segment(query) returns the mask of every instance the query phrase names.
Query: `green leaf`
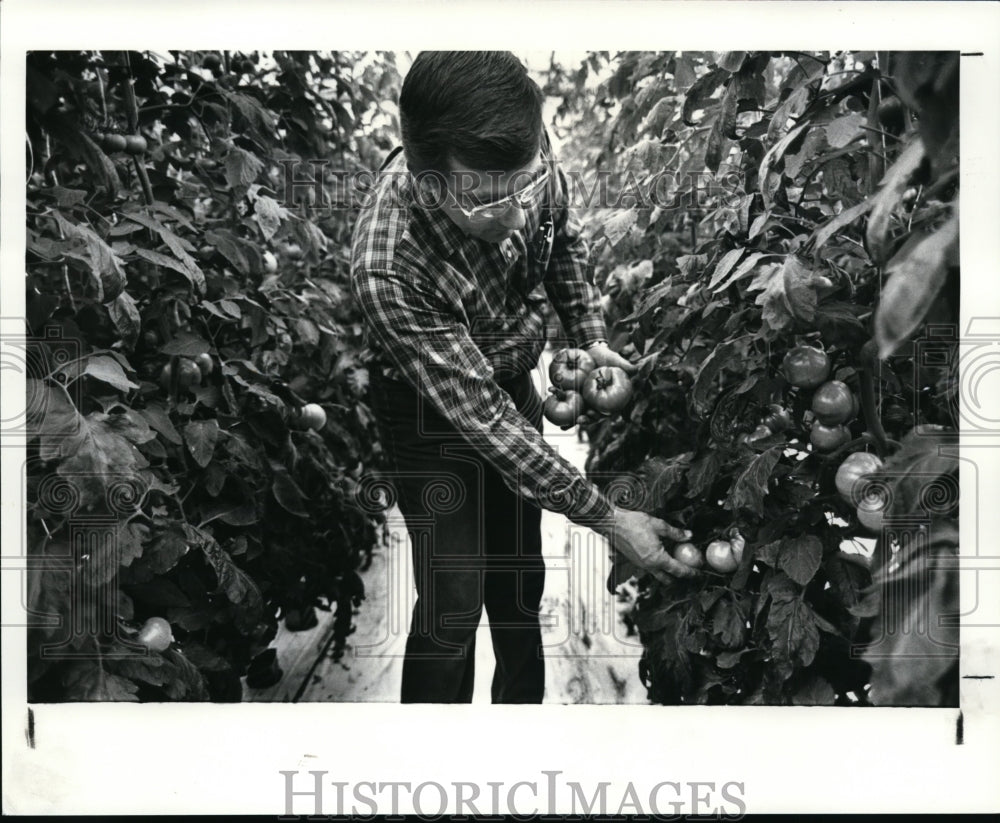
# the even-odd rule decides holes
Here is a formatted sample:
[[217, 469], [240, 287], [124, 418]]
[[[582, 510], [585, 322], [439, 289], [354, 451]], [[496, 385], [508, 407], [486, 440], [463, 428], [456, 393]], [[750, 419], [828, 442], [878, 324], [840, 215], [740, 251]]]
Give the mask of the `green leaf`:
[[796, 180], [802, 170], [803, 166], [828, 147], [825, 133], [821, 129], [813, 128], [807, 132], [798, 151], [786, 153], [784, 160], [784, 175], [790, 180]]
[[238, 273], [246, 275], [250, 273], [250, 265], [248, 255], [245, 249], [245, 241], [241, 240], [231, 231], [224, 229], [218, 229], [206, 232], [205, 239], [210, 243], [225, 257], [232, 263]]
[[267, 241], [271, 240], [280, 228], [282, 219], [286, 212], [277, 201], [270, 197], [261, 195], [256, 198], [254, 205], [254, 215], [262, 234]]
[[768, 613], [767, 629], [772, 645], [772, 652], [778, 673], [786, 680], [796, 668], [804, 668], [812, 663], [819, 648], [819, 632], [815, 623], [812, 609], [797, 596], [775, 596]]
[[132, 389], [138, 389], [139, 385], [129, 380], [118, 361], [110, 356], [96, 355], [87, 359], [84, 374], [106, 383], [119, 390], [126, 393]]
[[791, 254], [786, 256], [784, 264], [779, 268], [775, 263], [759, 267], [758, 274], [748, 287], [748, 291], [763, 290], [754, 303], [763, 306], [762, 317], [769, 327], [777, 331], [783, 330], [793, 318], [810, 324], [814, 320], [817, 303], [817, 296], [812, 284], [816, 276], [797, 255]]
[[264, 107], [254, 98], [247, 94], [227, 90], [220, 87], [218, 89], [221, 95], [230, 102], [246, 122], [251, 130], [266, 138], [272, 136], [275, 128], [275, 115]]
[[304, 504], [305, 496], [301, 490], [287, 472], [276, 472], [272, 485], [272, 491], [277, 502], [285, 509], [295, 515], [303, 517], [309, 516]]
[[884, 286], [875, 317], [875, 338], [878, 344], [880, 358], [885, 359], [894, 353], [920, 325], [946, 281], [949, 267], [958, 264], [959, 220], [957, 210], [946, 223], [929, 236], [913, 236], [892, 259], [886, 267], [888, 279]]
[[63, 684], [65, 688], [65, 698], [71, 701], [117, 701], [138, 702], [136, 695], [138, 688], [135, 684], [124, 678], [106, 671], [102, 667], [96, 660], [69, 664], [63, 676]]
[[871, 585], [871, 573], [863, 559], [858, 556], [838, 551], [827, 558], [823, 563], [823, 567], [831, 586], [831, 591], [844, 609], [848, 609], [856, 605], [862, 600], [862, 591]]
[[80, 494], [80, 506], [102, 502], [109, 486], [134, 478], [138, 469], [147, 465], [145, 460], [130, 441], [115, 431], [120, 423], [102, 412], [94, 412], [81, 419], [78, 435], [59, 439], [58, 452], [65, 459], [57, 468], [57, 473], [65, 477], [76, 486]]
[[168, 696], [175, 700], [202, 701], [210, 699], [204, 676], [195, 664], [178, 648], [171, 647], [162, 654], [172, 668], [172, 677], [167, 683]]
[[881, 183], [881, 188], [872, 198], [872, 207], [866, 234], [867, 246], [875, 263], [881, 265], [887, 258], [890, 248], [888, 237], [891, 218], [899, 204], [913, 174], [920, 165], [925, 156], [923, 144], [920, 139], [913, 139], [886, 173]]
[[617, 212], [605, 221], [604, 226], [604, 232], [612, 246], [618, 245], [636, 224], [638, 215], [636, 209], [633, 207], [626, 210]]
[[821, 676], [813, 674], [793, 693], [791, 698], [793, 705], [813, 705], [831, 706], [835, 704], [836, 692], [832, 685]]
[[725, 647], [733, 648], [742, 645], [744, 638], [746, 618], [729, 598], [723, 598], [717, 602], [711, 613], [712, 619], [712, 633], [717, 636]]
[[191, 266], [169, 255], [153, 250], [142, 248], [137, 248], [135, 253], [140, 257], [156, 265], [178, 272], [190, 281], [195, 283], [195, 277], [192, 273]]
[[182, 438], [170, 419], [166, 410], [161, 404], [151, 403], [145, 408], [138, 411], [151, 428], [162, 436], [169, 442], [175, 445], [182, 444]]
[[845, 208], [835, 217], [818, 228], [813, 234], [809, 241], [808, 241], [817, 252], [828, 242], [830, 238], [868, 212], [874, 204], [873, 199], [867, 198], [853, 207]]
[[762, 160], [758, 176], [762, 183], [761, 190], [765, 210], [771, 209], [773, 202], [773, 190], [764, 184], [767, 179], [772, 165], [778, 162], [789, 148], [810, 124], [806, 122], [797, 126], [790, 131], [767, 152]]
[[[746, 248], [737, 248], [725, 253], [716, 266], [707, 288], [712, 291], [730, 272], [746, 251]], [[755, 256], [759, 257], [760, 253]]]
[[145, 656], [139, 656], [109, 661], [108, 665], [114, 669], [116, 673], [130, 680], [142, 682], [155, 686], [163, 686], [174, 674], [161, 655], [153, 653]]
[[210, 351], [211, 347], [210, 343], [199, 335], [185, 331], [179, 331], [174, 338], [161, 347], [161, 353], [169, 355], [177, 355], [192, 358]]
[[759, 252], [755, 252], [748, 257], [733, 270], [730, 276], [727, 277], [714, 288], [714, 292], [717, 293], [722, 291], [752, 272], [755, 268], [757, 263], [762, 259], [775, 256], [765, 253]]
[[731, 73], [735, 73], [739, 71], [743, 64], [747, 56], [747, 52], [737, 51], [719, 53], [716, 62], [719, 67]]
[[716, 379], [724, 369], [741, 362], [740, 346], [734, 341], [726, 341], [718, 345], [714, 350], [701, 364], [692, 389], [692, 402], [696, 413], [702, 417], [707, 413], [710, 401], [717, 390]]
[[693, 452], [685, 452], [670, 458], [655, 457], [647, 459], [638, 470], [646, 492], [646, 498], [651, 508], [662, 506], [669, 498], [673, 496], [683, 480], [693, 456]]
[[770, 477], [781, 457], [784, 447], [780, 445], [770, 448], [756, 457], [736, 480], [733, 485], [729, 497], [729, 508], [735, 511], [745, 508], [759, 516], [763, 516], [763, 498], [768, 492], [768, 485]]
[[138, 339], [138, 335], [141, 329], [141, 318], [136, 300], [124, 290], [108, 307], [109, 315], [122, 338], [128, 347], [133, 347]]
[[80, 258], [87, 261], [102, 302], [104, 291], [104, 278], [110, 275], [121, 283], [126, 279], [122, 261], [114, 252], [94, 231], [84, 224], [75, 224], [66, 219], [58, 210], [52, 213], [60, 229], [67, 239], [80, 241], [85, 248], [85, 254]]
[[183, 531], [177, 524], [173, 524], [164, 530], [145, 548], [143, 555], [143, 565], [150, 569], [154, 574], [161, 575], [171, 570], [188, 551], [189, 547]]
[[182, 266], [181, 272], [192, 284], [200, 295], [205, 292], [205, 277], [197, 263], [188, 251], [189, 244], [178, 236], [162, 223], [144, 210], [142, 206], [130, 205], [123, 209], [123, 213], [126, 218], [157, 233], [165, 244]]
[[782, 542], [777, 566], [786, 573], [793, 580], [802, 585], [809, 583], [819, 569], [822, 561], [822, 543], [818, 537], [809, 535], [792, 538], [785, 538]]
[[831, 148], [838, 149], [846, 146], [865, 134], [864, 127], [867, 123], [867, 117], [860, 113], [852, 113], [845, 116], [837, 118], [827, 124], [825, 130], [827, 142]]
[[717, 174], [722, 158], [723, 142], [728, 139], [736, 139], [735, 129], [737, 110], [736, 84], [731, 81], [727, 86], [720, 102], [718, 113], [710, 131], [705, 150], [705, 167]]
[[220, 430], [217, 420], [211, 418], [210, 420], [189, 422], [184, 428], [184, 439], [191, 454], [196, 463], [204, 469], [211, 460], [219, 438]]
[[699, 497], [707, 491], [715, 482], [718, 478], [720, 471], [725, 464], [725, 457], [719, 452], [715, 450], [710, 450], [697, 460], [692, 463], [687, 474], [688, 489], [685, 496], [690, 499]]
[[240, 606], [240, 626], [245, 630], [251, 628], [259, 617], [263, 607], [263, 598], [255, 582], [241, 569], [235, 564], [230, 556], [210, 535], [199, 529], [189, 527], [189, 538], [197, 542], [217, 576], [219, 588], [233, 604]]
[[730, 73], [722, 69], [716, 68], [698, 78], [688, 91], [685, 97], [682, 115], [683, 122], [690, 127], [696, 124], [690, 119], [696, 111], [703, 108], [704, 104], [712, 95], [717, 88], [730, 77]]
[[759, 545], [754, 551], [754, 557], [772, 568], [777, 568], [778, 560], [781, 548], [782, 541], [781, 540]]
[[816, 292], [811, 285], [816, 276], [811, 269], [807, 267], [804, 261], [796, 255], [787, 255], [782, 271], [782, 282], [786, 306], [793, 317], [806, 323], [813, 322], [817, 301]]
[[225, 162], [225, 174], [231, 188], [236, 189], [245, 188], [252, 184], [263, 169], [264, 165], [261, 160], [251, 153], [238, 147], [232, 147], [227, 155]]

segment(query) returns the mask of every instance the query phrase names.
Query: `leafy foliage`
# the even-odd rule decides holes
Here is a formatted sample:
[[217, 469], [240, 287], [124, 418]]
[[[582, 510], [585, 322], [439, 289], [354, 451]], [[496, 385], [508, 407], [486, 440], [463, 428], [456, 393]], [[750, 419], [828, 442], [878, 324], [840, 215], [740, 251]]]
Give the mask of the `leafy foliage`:
[[[309, 52], [235, 53], [37, 52], [28, 55], [27, 330], [41, 365], [28, 383], [30, 421], [27, 526], [32, 559], [27, 605], [38, 618], [29, 633], [30, 695], [36, 700], [240, 700], [240, 676], [275, 635], [277, 615], [315, 607], [337, 610], [336, 645], [341, 649], [364, 590], [358, 575], [378, 537], [381, 515], [358, 505], [357, 481], [380, 455], [366, 401], [367, 383], [359, 321], [347, 291], [351, 213], [334, 178], [317, 187], [288, 183], [316, 176], [333, 157], [345, 172], [376, 167], [392, 143], [393, 115], [378, 102], [395, 94], [399, 81], [392, 56]], [[170, 621], [176, 643], [167, 651], [146, 653], [134, 643], [140, 623], [157, 614]], [[296, 414], [307, 401], [321, 404], [329, 420], [320, 432], [302, 426]], [[143, 150], [122, 152], [115, 136], [142, 135]]]
[[[652, 700], [665, 703], [861, 703], [943, 705], [955, 701], [957, 635], [920, 636], [915, 616], [957, 613], [956, 574], [938, 563], [925, 589], [907, 585], [907, 575], [928, 567], [928, 554], [957, 552], [957, 460], [938, 456], [934, 437], [953, 437], [955, 376], [948, 351], [931, 367], [919, 357], [927, 323], [954, 325], [958, 318], [957, 54], [689, 52], [593, 54], [575, 70], [553, 63], [546, 90], [562, 98], [552, 126], [566, 140], [563, 152], [587, 190], [605, 195], [587, 213], [613, 346], [639, 363], [634, 403], [620, 418], [596, 420], [586, 427], [592, 447], [587, 470], [613, 493], [615, 477], [659, 461], [672, 461], [671, 481], [642, 496], [648, 511], [692, 530], [700, 545], [739, 533], [747, 540], [743, 559], [732, 576], [708, 571], [698, 579], [665, 586], [643, 577], [630, 615], [646, 649], [639, 671]], [[862, 400], [847, 443], [834, 451], [821, 452], [809, 442], [811, 391], [790, 385], [780, 370], [784, 353], [801, 343], [822, 347], [833, 362], [833, 376]], [[872, 449], [887, 459], [884, 474], [871, 480], [891, 498], [872, 558], [863, 550], [871, 535], [832, 481], [847, 452]], [[792, 427], [750, 438], [773, 403], [791, 411]], [[906, 628], [886, 622], [900, 609], [914, 617]], [[928, 652], [927, 666], [910, 665], [905, 654]], [[609, 587], [629, 576], [619, 568]], [[864, 659], [851, 652], [868, 643]]]

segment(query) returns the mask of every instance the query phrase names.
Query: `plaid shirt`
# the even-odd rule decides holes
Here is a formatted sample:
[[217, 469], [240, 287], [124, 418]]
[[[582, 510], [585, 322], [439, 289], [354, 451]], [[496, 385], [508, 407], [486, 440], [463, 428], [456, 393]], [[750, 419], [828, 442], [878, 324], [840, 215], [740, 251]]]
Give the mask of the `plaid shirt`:
[[[354, 231], [352, 255], [352, 290], [364, 317], [367, 342], [386, 376], [412, 384], [497, 469], [510, 489], [550, 510], [559, 511], [580, 525], [594, 526], [607, 521], [612, 508], [601, 492], [553, 449], [515, 407], [496, 381], [526, 373], [535, 367], [545, 344], [544, 304], [550, 299], [568, 333], [579, 346], [607, 337], [596, 288], [587, 278], [587, 250], [577, 222], [566, 207], [546, 209], [552, 188], [525, 212], [526, 226], [499, 245], [466, 236], [443, 211], [418, 204], [402, 151], [388, 161], [361, 209]], [[546, 238], [542, 220], [552, 216], [559, 229]], [[566, 199], [566, 178], [559, 170], [560, 200]]]

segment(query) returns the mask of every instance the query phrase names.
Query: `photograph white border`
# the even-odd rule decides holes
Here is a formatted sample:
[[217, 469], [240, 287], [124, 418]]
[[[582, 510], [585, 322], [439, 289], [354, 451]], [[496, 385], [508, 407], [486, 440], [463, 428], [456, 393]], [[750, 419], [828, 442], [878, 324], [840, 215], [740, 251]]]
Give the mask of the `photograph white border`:
[[[283, 770], [325, 770], [330, 781], [495, 782], [542, 781], [547, 770], [590, 787], [609, 781], [608, 797], [617, 799], [631, 782], [640, 797], [661, 781], [741, 782], [747, 812], [966, 812], [1000, 810], [999, 616], [995, 613], [1000, 576], [992, 540], [1000, 531], [1000, 486], [994, 452], [998, 438], [962, 438], [962, 536], [983, 535], [983, 546], [962, 542], [963, 571], [961, 606], [987, 628], [962, 628], [961, 689], [963, 745], [956, 745], [957, 710], [613, 706], [407, 706], [376, 704], [71, 704], [34, 706], [34, 747], [28, 746], [24, 629], [3, 628], [3, 812], [7, 814], [220, 813], [285, 813]], [[23, 318], [25, 52], [37, 49], [151, 49], [266, 48], [408, 50], [456, 48], [569, 49], [927, 49], [983, 54], [962, 58], [961, 219], [962, 329], [973, 316], [1000, 317], [1000, 208], [997, 143], [1000, 132], [1000, 6], [994, 3], [932, 2], [552, 2], [190, 2], [148, 3], [5, 0], [0, 6], [0, 140], [0, 318]], [[2, 448], [3, 623], [20, 607], [22, 579], [15, 558], [23, 544], [22, 453]], [[3, 393], [24, 397], [23, 375], [3, 372]], [[537, 812], [571, 813], [563, 799]], [[296, 813], [311, 813], [310, 803], [296, 803]]]

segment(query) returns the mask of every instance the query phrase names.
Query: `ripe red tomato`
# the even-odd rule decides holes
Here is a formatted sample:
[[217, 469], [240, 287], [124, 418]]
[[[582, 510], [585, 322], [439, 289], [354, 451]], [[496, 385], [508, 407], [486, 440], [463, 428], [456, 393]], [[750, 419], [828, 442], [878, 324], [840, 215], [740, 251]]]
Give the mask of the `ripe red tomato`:
[[141, 135], [125, 135], [125, 151], [129, 154], [136, 155], [144, 153], [147, 148], [147, 140]]
[[127, 143], [125, 136], [118, 134], [105, 134], [101, 144], [105, 152], [111, 153], [125, 151]]
[[672, 553], [674, 558], [680, 562], [692, 568], [699, 568], [703, 566], [705, 561], [704, 554], [692, 543], [688, 542], [684, 542], [675, 545]]
[[568, 427], [575, 425], [580, 415], [584, 413], [585, 405], [582, 395], [575, 391], [558, 389], [543, 402], [543, 415], [551, 422], [562, 427]]
[[173, 640], [171, 627], [168, 621], [161, 617], [150, 617], [140, 629], [137, 637], [137, 641], [151, 650], [161, 652], [168, 648]]
[[[179, 358], [177, 365], [177, 385], [180, 390], [186, 390], [194, 386], [200, 385], [202, 380], [202, 371], [194, 361], [186, 358]], [[160, 377], [160, 385], [166, 391], [170, 391], [173, 370], [171, 363], [167, 363], [162, 369]]]
[[299, 420], [304, 427], [317, 431], [321, 430], [326, 425], [327, 417], [325, 410], [320, 405], [313, 403], [309, 403], [302, 407], [299, 414]]
[[579, 390], [583, 385], [589, 373], [596, 367], [596, 363], [588, 353], [580, 349], [561, 349], [554, 357], [549, 368], [549, 376], [552, 384], [561, 389], [570, 390]]
[[631, 399], [632, 393], [632, 387], [628, 375], [623, 369], [613, 366], [605, 366], [597, 368], [590, 372], [583, 384], [582, 393], [584, 400], [589, 407], [603, 414], [614, 414], [625, 408]]
[[835, 479], [835, 484], [838, 491], [844, 498], [853, 504], [857, 504], [861, 489], [858, 482], [862, 477], [877, 471], [884, 467], [881, 459], [875, 455], [864, 452], [856, 452], [849, 455], [838, 468]]
[[831, 364], [828, 356], [820, 349], [810, 346], [800, 345], [790, 350], [783, 359], [782, 370], [786, 378], [791, 385], [803, 388], [815, 388], [825, 381], [830, 374]]
[[199, 369], [203, 378], [208, 376], [214, 371], [214, 363], [211, 355], [206, 352], [198, 355], [193, 359]]
[[816, 417], [823, 425], [832, 426], [849, 420], [855, 407], [855, 402], [850, 388], [843, 381], [833, 380], [820, 385], [813, 394], [811, 407]]
[[730, 573], [736, 570], [738, 566], [738, 561], [734, 555], [732, 544], [727, 540], [715, 540], [710, 543], [706, 549], [705, 555], [708, 565], [713, 569], [722, 573]]
[[820, 451], [832, 451], [850, 441], [850, 431], [843, 425], [828, 427], [817, 421], [813, 425], [810, 432], [810, 441], [815, 448]]

